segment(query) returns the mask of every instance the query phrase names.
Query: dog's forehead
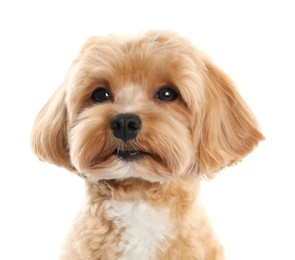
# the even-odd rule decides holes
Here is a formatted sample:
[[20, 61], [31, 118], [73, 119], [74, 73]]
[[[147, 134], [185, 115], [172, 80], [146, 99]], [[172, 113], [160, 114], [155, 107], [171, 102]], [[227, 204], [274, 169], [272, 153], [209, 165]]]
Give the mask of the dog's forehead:
[[175, 77], [181, 78], [188, 74], [188, 71], [192, 70], [196, 66], [191, 49], [186, 45], [182, 46], [177, 39], [167, 39], [161, 41], [143, 37], [142, 39], [132, 39], [112, 38], [102, 41], [99, 39], [89, 48], [85, 52], [81, 57], [80, 61], [83, 69], [90, 71], [89, 75], [102, 79], [108, 82], [112, 81], [114, 87], [117, 85], [121, 87], [122, 83], [129, 81], [139, 83], [145, 83], [148, 81], [150, 85], [155, 84], [159, 84], [162, 82], [168, 82], [173, 83]]
[[140, 102], [146, 99], [146, 93], [143, 88], [143, 87], [138, 84], [131, 83], [123, 85], [119, 88], [117, 88], [115, 95], [115, 102], [119, 102], [123, 104], [132, 104]]
[[82, 63], [91, 64], [92, 68], [112, 69], [118, 77], [118, 74], [123, 74], [125, 78], [131, 75], [135, 78], [135, 75], [142, 76], [142, 73], [149, 74], [158, 72], [162, 74], [164, 70], [180, 68], [189, 57], [186, 46], [181, 45], [175, 38], [175, 41], [166, 39], [161, 41], [145, 37], [139, 39], [127, 38], [110, 37], [103, 40], [99, 38], [84, 52], [81, 58]]
[[[77, 65], [72, 71], [71, 75], [79, 81], [85, 80], [87, 78], [97, 82], [99, 81], [106, 82], [118, 91], [124, 89], [124, 93], [131, 90], [127, 83], [133, 83], [139, 86], [147, 85], [160, 84], [160, 81], [172, 81], [173, 75], [175, 75], [176, 69], [180, 75], [180, 67], [183, 66], [182, 58], [180, 53], [177, 54], [167, 48], [163, 48], [163, 44], [155, 43], [150, 43], [145, 41], [127, 40], [113, 40], [108, 43], [97, 40], [94, 44], [82, 53], [78, 60]], [[129, 90], [124, 87], [129, 87]]]

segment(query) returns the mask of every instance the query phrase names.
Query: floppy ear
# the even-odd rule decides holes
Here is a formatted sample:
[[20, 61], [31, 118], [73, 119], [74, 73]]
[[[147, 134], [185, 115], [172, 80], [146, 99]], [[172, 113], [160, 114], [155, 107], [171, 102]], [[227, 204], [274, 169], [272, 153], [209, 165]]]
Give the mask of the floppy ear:
[[205, 102], [203, 124], [198, 151], [199, 172], [204, 174], [208, 177], [213, 177], [213, 174], [224, 167], [229, 166], [239, 161], [249, 153], [264, 137], [261, 133], [257, 122], [255, 118], [231, 81], [225, 74], [208, 60], [206, 60], [205, 83]]
[[70, 162], [68, 150], [67, 135], [67, 111], [64, 99], [65, 99], [65, 87], [63, 84], [54, 94], [49, 100], [39, 113], [34, 123], [32, 131], [32, 148], [34, 152], [40, 159], [66, 168], [72, 171], [75, 169]]
[[97, 42], [98, 37], [90, 37], [85, 42], [79, 52], [77, 57], [72, 64], [67, 74], [64, 82], [57, 90], [38, 114], [32, 129], [32, 148], [34, 152], [40, 159], [57, 165], [66, 168], [71, 171], [76, 171], [76, 169], [71, 165], [69, 153], [67, 130], [68, 119], [67, 108], [65, 103], [66, 89], [68, 79], [72, 69], [79, 61], [87, 49]]

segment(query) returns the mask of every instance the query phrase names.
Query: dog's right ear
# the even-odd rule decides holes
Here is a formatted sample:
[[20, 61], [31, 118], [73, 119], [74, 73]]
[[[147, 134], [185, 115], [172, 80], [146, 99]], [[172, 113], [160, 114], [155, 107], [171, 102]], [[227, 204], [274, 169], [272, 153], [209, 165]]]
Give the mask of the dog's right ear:
[[68, 149], [67, 134], [67, 109], [65, 103], [65, 84], [58, 88], [57, 90], [49, 100], [38, 114], [33, 126], [32, 133], [32, 148], [34, 152], [41, 160], [49, 162], [68, 169], [74, 172], [75, 168], [71, 165], [69, 155]]
[[72, 64], [64, 82], [57, 90], [42, 109], [39, 113], [34, 123], [32, 131], [32, 148], [35, 154], [42, 160], [66, 168], [71, 171], [77, 171], [72, 165], [70, 160], [69, 151], [67, 131], [68, 119], [67, 109], [65, 101], [67, 83], [70, 72], [83, 56], [84, 52], [98, 41], [99, 37], [89, 37], [80, 50], [77, 58]]

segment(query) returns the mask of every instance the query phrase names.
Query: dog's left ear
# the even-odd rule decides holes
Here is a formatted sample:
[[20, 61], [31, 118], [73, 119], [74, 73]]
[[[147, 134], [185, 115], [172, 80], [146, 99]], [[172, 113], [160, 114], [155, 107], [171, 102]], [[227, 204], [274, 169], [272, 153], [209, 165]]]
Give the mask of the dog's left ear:
[[202, 126], [199, 135], [198, 152], [197, 150], [199, 172], [209, 177], [213, 177], [215, 173], [224, 167], [229, 166], [239, 161], [249, 153], [264, 137], [259, 130], [259, 126], [254, 116], [240, 95], [232, 82], [225, 73], [218, 68], [210, 61], [206, 57], [205, 64], [204, 80], [205, 84], [204, 88], [205, 94], [205, 102]]

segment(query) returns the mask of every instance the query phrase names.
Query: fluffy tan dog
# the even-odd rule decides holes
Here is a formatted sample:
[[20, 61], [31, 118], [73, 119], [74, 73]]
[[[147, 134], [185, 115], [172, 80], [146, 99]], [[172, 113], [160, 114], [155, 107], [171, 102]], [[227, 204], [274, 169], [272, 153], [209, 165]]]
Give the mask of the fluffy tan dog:
[[67, 74], [64, 82], [40, 112], [33, 127], [32, 144], [34, 152], [43, 160], [68, 169], [78, 174], [86, 180], [88, 197], [87, 203], [78, 216], [64, 246], [61, 259], [74, 260], [111, 260], [115, 259], [142, 260], [154, 259], [177, 260], [209, 260], [224, 259], [223, 249], [215, 235], [199, 200], [199, 184], [202, 177], [212, 178], [216, 172], [225, 167], [238, 162], [251, 151], [263, 137], [256, 121], [229, 78], [220, 70], [201, 52], [195, 49], [189, 41], [173, 33], [165, 32], [149, 32], [137, 37], [129, 38], [117, 36], [99, 37], [90, 38], [85, 44]]

